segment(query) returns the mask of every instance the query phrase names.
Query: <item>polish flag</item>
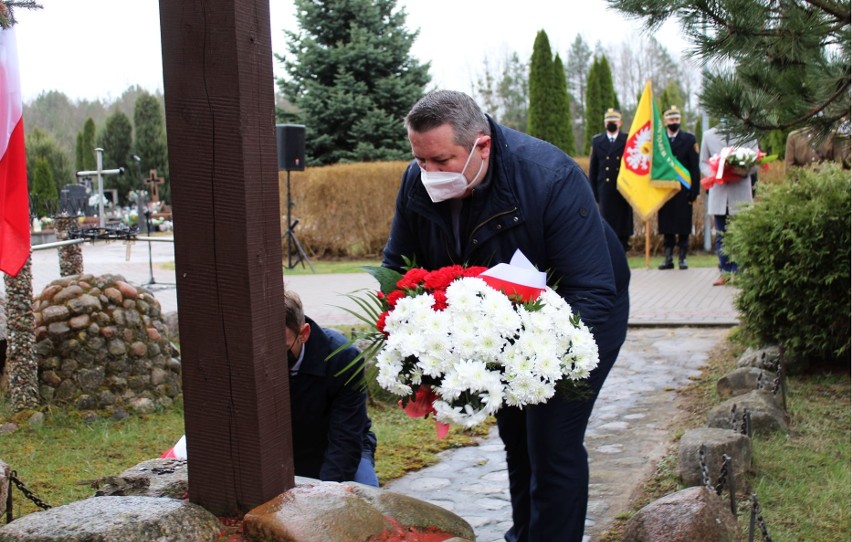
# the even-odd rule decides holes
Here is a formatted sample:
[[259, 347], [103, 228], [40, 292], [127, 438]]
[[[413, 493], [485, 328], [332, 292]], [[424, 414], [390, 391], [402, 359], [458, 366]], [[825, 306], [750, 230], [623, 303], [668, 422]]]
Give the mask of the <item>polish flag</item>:
[[24, 265], [30, 253], [29, 207], [22, 113], [22, 98], [20, 86], [17, 49], [14, 29], [10, 28], [0, 31], [0, 270], [15, 277]]

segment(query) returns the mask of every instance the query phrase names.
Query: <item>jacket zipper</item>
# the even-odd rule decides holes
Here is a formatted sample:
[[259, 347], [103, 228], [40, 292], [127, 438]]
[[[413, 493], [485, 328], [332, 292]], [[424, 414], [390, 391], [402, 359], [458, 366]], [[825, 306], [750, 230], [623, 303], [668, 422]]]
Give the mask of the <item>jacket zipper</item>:
[[478, 230], [485, 226], [489, 222], [501, 216], [514, 213], [519, 209], [516, 207], [512, 208], [512, 209], [502, 212], [496, 214], [488, 218], [474, 227], [469, 236], [468, 241], [468, 247], [472, 246], [471, 245], [471, 241]]

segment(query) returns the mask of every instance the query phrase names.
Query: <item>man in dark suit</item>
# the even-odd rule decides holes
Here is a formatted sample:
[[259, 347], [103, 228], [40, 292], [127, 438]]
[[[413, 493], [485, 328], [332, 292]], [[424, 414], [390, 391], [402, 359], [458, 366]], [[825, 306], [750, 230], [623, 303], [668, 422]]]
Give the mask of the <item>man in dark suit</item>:
[[678, 108], [673, 105], [664, 112], [663, 119], [673, 156], [689, 171], [692, 187], [687, 187], [682, 184], [679, 192], [658, 211], [658, 230], [664, 237], [665, 259], [658, 269], [674, 269], [673, 256], [675, 243], [679, 248], [678, 261], [678, 269], [688, 269], [687, 258], [690, 235], [692, 231], [693, 203], [700, 193], [699, 149], [696, 137], [692, 134], [681, 130], [681, 114]]
[[605, 132], [593, 136], [589, 161], [589, 177], [594, 195], [602, 216], [613, 229], [624, 247], [625, 253], [629, 248], [629, 241], [633, 231], [633, 209], [617, 189], [617, 180], [628, 135], [620, 130], [622, 124], [621, 113], [609, 107], [604, 117]]
[[[353, 346], [339, 350], [348, 340], [336, 330], [321, 327], [304, 314], [301, 299], [294, 291], [288, 288], [285, 292], [285, 322], [284, 339], [288, 346], [287, 354], [290, 371], [289, 383], [294, 465], [296, 475], [328, 481], [353, 481], [376, 487], [379, 485], [374, 466], [374, 457], [377, 441], [371, 430], [371, 422], [367, 413], [363, 363], [352, 363], [360, 351]], [[337, 353], [329, 358], [332, 351]]]

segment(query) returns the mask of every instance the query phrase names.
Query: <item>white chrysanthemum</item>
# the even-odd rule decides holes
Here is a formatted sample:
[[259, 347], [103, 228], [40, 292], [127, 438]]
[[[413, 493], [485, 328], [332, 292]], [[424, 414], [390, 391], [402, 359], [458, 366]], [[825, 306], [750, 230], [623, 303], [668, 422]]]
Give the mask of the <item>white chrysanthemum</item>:
[[478, 346], [481, 338], [473, 331], [468, 332], [454, 332], [452, 336], [453, 344], [453, 354], [462, 359], [471, 359], [477, 357]]
[[432, 351], [428, 351], [428, 352], [418, 357], [417, 364], [418, 366], [425, 375], [436, 378], [443, 376], [445, 369], [445, 365], [443, 356], [437, 355]]
[[389, 392], [401, 396], [410, 395], [412, 392], [411, 387], [401, 380], [402, 375], [403, 365], [395, 359], [390, 356], [386, 356], [384, 350], [378, 354], [376, 361], [378, 372], [376, 379], [378, 384], [384, 389]]
[[455, 281], [448, 286], [446, 293], [448, 308], [451, 311], [463, 314], [478, 310], [479, 302], [477, 283], [483, 281], [466, 280], [462, 279]]

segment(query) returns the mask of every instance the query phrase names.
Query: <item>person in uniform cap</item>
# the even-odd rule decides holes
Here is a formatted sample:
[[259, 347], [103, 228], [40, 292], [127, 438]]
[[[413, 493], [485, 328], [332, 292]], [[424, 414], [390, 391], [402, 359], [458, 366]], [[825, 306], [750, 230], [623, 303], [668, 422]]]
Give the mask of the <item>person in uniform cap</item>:
[[673, 156], [690, 172], [691, 188], [681, 184], [680, 191], [658, 211], [658, 228], [664, 239], [665, 258], [659, 269], [673, 269], [674, 246], [678, 245], [678, 269], [688, 269], [687, 258], [690, 235], [692, 231], [693, 203], [699, 195], [700, 187], [699, 151], [696, 137], [692, 134], [681, 130], [681, 113], [674, 104], [662, 115]]
[[629, 248], [629, 240], [633, 233], [633, 209], [616, 188], [622, 158], [627, 140], [627, 134], [619, 130], [622, 125], [621, 112], [609, 107], [604, 116], [605, 132], [594, 136], [592, 140], [589, 161], [589, 176], [594, 196], [603, 217], [616, 233], [626, 252]]

